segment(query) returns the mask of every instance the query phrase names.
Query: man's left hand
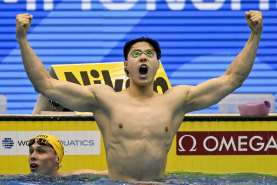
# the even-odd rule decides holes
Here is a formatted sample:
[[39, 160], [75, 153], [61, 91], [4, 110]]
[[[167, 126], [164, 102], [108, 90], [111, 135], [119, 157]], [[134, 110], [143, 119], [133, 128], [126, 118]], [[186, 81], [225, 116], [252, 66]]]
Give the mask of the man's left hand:
[[262, 34], [263, 26], [263, 21], [262, 12], [258, 11], [256, 11], [250, 10], [249, 12], [245, 12], [245, 14], [248, 26], [251, 28], [251, 32], [252, 31], [256, 34], [260, 35]]

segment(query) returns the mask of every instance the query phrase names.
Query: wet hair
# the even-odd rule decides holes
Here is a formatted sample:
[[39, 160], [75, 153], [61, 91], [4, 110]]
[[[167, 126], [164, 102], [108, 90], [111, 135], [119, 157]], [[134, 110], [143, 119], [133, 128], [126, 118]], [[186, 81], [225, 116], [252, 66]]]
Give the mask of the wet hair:
[[128, 54], [130, 50], [131, 47], [135, 44], [139, 42], [146, 42], [150, 44], [154, 49], [157, 55], [157, 57], [158, 61], [161, 57], [161, 52], [160, 47], [158, 42], [150, 38], [146, 37], [140, 37], [140, 38], [129, 41], [125, 43], [124, 50], [124, 57], [126, 61], [128, 58]]
[[[142, 37], [132, 40], [129, 41], [125, 43], [124, 50], [124, 57], [126, 62], [128, 58], [128, 54], [130, 50], [133, 45], [139, 42], [146, 42], [150, 44], [153, 48], [156, 53], [156, 54], [158, 61], [161, 57], [161, 50], [158, 42], [148, 37]], [[125, 69], [124, 69], [127, 75], [128, 77], [129, 75], [129, 71]]]

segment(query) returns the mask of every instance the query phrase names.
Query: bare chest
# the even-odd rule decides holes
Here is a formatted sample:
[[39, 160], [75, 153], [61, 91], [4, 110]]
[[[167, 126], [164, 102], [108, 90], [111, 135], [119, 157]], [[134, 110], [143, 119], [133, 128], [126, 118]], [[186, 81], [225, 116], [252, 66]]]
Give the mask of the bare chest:
[[110, 127], [111, 131], [118, 136], [119, 135], [126, 138], [131, 139], [131, 138], [136, 139], [141, 139], [149, 137], [158, 138], [170, 137], [172, 130], [171, 126], [172, 120], [172, 116], [171, 112], [167, 110], [167, 109], [164, 105], [160, 105], [156, 102], [146, 104], [138, 104], [126, 103], [120, 106], [115, 106], [111, 113], [112, 121]]

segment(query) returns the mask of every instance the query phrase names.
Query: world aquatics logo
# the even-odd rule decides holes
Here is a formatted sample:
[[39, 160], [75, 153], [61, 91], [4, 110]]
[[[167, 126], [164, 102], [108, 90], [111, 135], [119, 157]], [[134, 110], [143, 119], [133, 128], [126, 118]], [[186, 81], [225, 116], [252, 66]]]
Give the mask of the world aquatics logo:
[[4, 138], [2, 141], [2, 146], [6, 149], [11, 149], [14, 145], [14, 141], [10, 138]]

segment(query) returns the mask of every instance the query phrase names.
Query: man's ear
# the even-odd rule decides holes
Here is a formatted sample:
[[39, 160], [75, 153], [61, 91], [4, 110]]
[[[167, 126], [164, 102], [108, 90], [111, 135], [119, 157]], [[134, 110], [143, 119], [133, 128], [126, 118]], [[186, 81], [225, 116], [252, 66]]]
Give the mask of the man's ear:
[[127, 77], [129, 77], [128, 65], [128, 61], [124, 61], [124, 70]]
[[124, 69], [127, 69], [128, 71], [128, 63], [125, 59], [124, 64]]
[[56, 159], [55, 159], [57, 163], [60, 163], [60, 159], [59, 159], [58, 155], [56, 155]]
[[162, 61], [158, 60], [158, 67], [160, 67], [161, 62]]
[[124, 63], [124, 70], [125, 72], [128, 71], [128, 61], [125, 60]]

